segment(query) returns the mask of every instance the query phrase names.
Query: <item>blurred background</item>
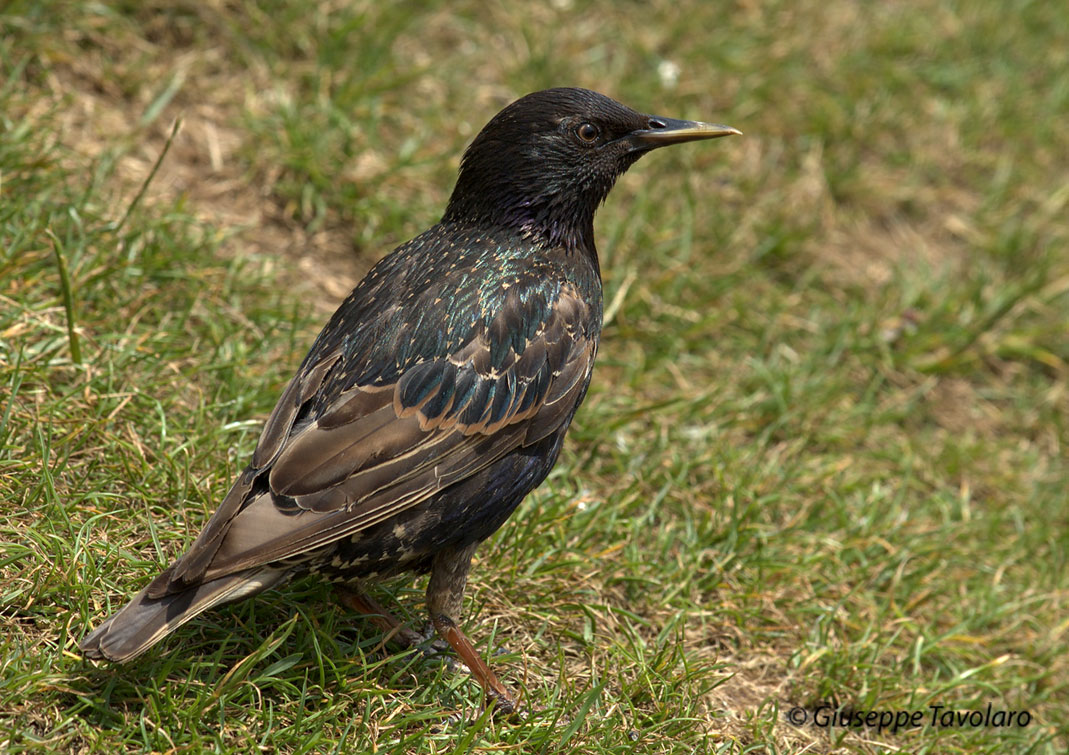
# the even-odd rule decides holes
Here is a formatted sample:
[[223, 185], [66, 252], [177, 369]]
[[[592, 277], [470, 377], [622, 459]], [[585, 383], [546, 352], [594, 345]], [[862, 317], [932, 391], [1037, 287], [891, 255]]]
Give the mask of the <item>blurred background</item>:
[[[1069, 507], [1069, 220], [1069, 30], [1060, 4], [1018, 0], [545, 2], [40, 2], [0, 1], [0, 669], [0, 749], [10, 752], [220, 751], [353, 752], [833, 752], [1064, 752], [1069, 745]], [[531, 715], [511, 724], [479, 715], [479, 689], [437, 661], [380, 650], [381, 635], [333, 604], [329, 588], [305, 582], [199, 619], [131, 668], [98, 670], [79, 658], [77, 640], [187, 546], [247, 460], [266, 415], [327, 317], [375, 260], [439, 219], [466, 143], [503, 105], [532, 90], [564, 85], [594, 88], [644, 112], [732, 124], [745, 136], [655, 152], [626, 174], [596, 219], [608, 317], [593, 384], [553, 476], [480, 551], [469, 591], [467, 633], [483, 648], [506, 649], [495, 665], [509, 687], [522, 690]], [[849, 710], [925, 710], [925, 726], [905, 731], [791, 725], [785, 711], [827, 704]], [[929, 706], [982, 711], [1029, 711], [1029, 726], [929, 726]], [[384, 584], [380, 598], [421, 624], [421, 581]]]

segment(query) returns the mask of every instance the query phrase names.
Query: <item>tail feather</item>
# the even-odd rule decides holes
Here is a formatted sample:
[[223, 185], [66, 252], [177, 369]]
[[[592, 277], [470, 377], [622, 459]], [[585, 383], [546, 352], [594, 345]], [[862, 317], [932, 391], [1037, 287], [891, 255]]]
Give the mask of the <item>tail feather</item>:
[[220, 578], [159, 598], [148, 598], [150, 586], [141, 591], [133, 600], [84, 638], [80, 644], [80, 648], [87, 658], [126, 662], [137, 657], [182, 625], [208, 609], [251, 596], [272, 587], [285, 579], [286, 571], [278, 569], [260, 568]]

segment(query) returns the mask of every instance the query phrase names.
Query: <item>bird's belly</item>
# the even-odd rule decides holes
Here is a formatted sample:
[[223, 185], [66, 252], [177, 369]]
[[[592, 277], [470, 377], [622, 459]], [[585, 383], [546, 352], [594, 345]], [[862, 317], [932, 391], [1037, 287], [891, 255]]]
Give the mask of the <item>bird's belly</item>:
[[387, 520], [305, 556], [302, 560], [308, 571], [329, 580], [339, 582], [388, 577], [409, 571], [423, 572], [428, 570], [435, 553], [444, 548], [460, 548], [485, 539], [502, 526], [526, 495], [544, 479], [556, 461], [564, 434], [563, 429], [538, 444], [518, 450], [470, 478], [443, 490], [430, 499]]

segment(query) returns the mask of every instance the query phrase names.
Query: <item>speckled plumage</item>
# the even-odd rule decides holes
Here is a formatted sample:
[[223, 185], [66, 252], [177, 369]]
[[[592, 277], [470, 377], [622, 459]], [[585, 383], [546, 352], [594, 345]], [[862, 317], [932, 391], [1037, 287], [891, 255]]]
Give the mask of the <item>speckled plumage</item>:
[[526, 495], [543, 480], [556, 461], [565, 434], [590, 382], [602, 321], [602, 293], [591, 219], [618, 176], [646, 151], [664, 144], [736, 133], [731, 129], [647, 116], [587, 90], [559, 89], [531, 94], [497, 114], [466, 151], [456, 187], [442, 221], [381, 260], [346, 299], [322, 331], [269, 417], [251, 460], [189, 551], [81, 643], [87, 657], [125, 661], [137, 656], [190, 618], [210, 607], [260, 592], [303, 570], [345, 583], [407, 571], [432, 571], [427, 602], [436, 628], [457, 650], [501, 707], [511, 709], [511, 699], [455, 625], [474, 546], [500, 527]]

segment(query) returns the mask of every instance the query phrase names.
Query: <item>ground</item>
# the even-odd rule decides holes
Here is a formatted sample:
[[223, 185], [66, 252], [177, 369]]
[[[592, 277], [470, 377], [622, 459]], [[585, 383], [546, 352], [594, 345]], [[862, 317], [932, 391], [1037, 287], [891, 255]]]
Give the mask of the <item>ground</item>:
[[[349, 752], [1062, 752], [1068, 747], [1069, 455], [1069, 183], [1069, 41], [1057, 5], [1026, 2], [783, 2], [602, 4], [565, 0], [520, 9], [478, 3], [238, 2], [8, 3], [0, 12], [0, 418], [0, 749], [11, 752], [220, 751]], [[438, 219], [465, 144], [498, 109], [524, 92], [555, 85], [585, 85], [652, 113], [730, 123], [745, 136], [678, 147], [646, 157], [622, 180], [596, 221], [609, 308], [594, 382], [555, 472], [476, 557], [464, 626], [494, 665], [531, 711], [519, 722], [481, 716], [479, 689], [442, 662], [380, 648], [382, 635], [336, 605], [328, 589], [306, 581], [200, 618], [131, 667], [95, 666], [79, 658], [77, 640], [189, 544], [249, 455], [263, 420], [325, 319], [373, 261]], [[923, 711], [918, 726], [814, 726], [823, 705], [847, 715]], [[1027, 726], [931, 722], [932, 705], [968, 714], [988, 707], [1030, 713]], [[377, 594], [415, 624], [422, 622], [421, 582], [397, 579]]]

